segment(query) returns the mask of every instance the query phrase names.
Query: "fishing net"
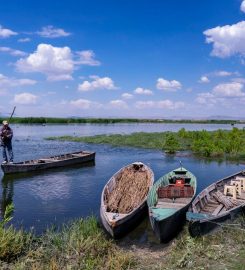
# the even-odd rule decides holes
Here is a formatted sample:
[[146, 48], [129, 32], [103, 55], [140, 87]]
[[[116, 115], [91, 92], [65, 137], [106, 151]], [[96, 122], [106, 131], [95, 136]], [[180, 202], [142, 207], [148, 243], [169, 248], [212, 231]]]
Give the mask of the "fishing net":
[[142, 203], [148, 193], [151, 182], [151, 173], [142, 166], [140, 167], [131, 165], [133, 166], [127, 167], [116, 177], [116, 183], [112, 192], [106, 192], [106, 198], [105, 202], [107, 206], [107, 211], [112, 212], [126, 214], [130, 212]]

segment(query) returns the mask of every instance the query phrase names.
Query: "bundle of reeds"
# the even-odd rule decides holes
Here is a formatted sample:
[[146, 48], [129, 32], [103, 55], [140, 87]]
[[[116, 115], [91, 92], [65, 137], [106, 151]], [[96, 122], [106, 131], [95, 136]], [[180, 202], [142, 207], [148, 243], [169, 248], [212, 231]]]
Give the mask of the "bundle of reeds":
[[107, 194], [106, 199], [107, 211], [112, 212], [119, 213], [123, 213], [125, 214], [130, 212], [142, 203], [148, 193], [151, 181], [151, 176], [148, 170], [143, 167], [139, 168], [137, 167], [131, 166], [125, 168], [118, 176], [116, 179], [116, 183], [114, 188], [111, 192]]

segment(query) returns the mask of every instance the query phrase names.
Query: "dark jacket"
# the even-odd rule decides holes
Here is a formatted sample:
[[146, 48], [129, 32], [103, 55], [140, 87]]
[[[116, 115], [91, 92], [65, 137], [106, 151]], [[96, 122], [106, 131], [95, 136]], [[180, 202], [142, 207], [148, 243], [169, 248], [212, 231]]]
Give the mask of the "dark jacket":
[[3, 145], [7, 144], [11, 142], [13, 136], [13, 132], [11, 128], [8, 126], [3, 126], [0, 131], [1, 141], [1, 142]]

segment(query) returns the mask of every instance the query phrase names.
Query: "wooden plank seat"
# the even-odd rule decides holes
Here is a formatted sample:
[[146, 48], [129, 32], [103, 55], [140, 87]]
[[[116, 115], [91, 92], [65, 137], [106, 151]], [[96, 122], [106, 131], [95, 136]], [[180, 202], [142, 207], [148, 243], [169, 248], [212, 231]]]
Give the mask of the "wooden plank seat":
[[156, 206], [158, 208], [181, 208], [186, 205], [186, 203], [182, 203], [168, 202], [163, 201], [160, 199], [159, 198]]
[[225, 205], [222, 204], [218, 205], [212, 213], [212, 215], [217, 216], [224, 207], [224, 206]]

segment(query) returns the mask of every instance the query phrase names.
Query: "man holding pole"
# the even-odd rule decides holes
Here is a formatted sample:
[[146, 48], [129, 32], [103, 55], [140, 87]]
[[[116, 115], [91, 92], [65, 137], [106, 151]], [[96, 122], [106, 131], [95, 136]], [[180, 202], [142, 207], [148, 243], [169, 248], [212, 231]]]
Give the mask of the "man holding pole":
[[3, 160], [2, 164], [5, 164], [9, 162], [10, 164], [13, 163], [13, 157], [12, 142], [13, 132], [9, 125], [8, 121], [4, 120], [3, 123], [3, 125], [0, 131], [1, 141], [1, 145], [3, 148]]

